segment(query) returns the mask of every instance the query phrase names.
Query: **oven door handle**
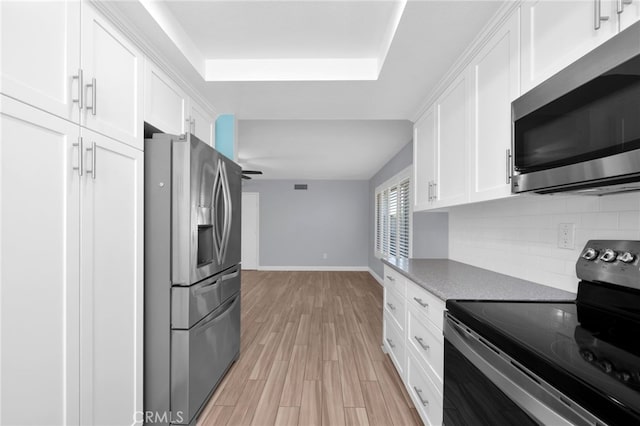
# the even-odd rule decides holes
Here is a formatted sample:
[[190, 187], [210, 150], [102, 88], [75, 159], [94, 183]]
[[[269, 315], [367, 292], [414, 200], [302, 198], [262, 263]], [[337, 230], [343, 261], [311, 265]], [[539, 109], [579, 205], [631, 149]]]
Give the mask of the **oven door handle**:
[[[510, 357], [488, 342], [448, 313], [445, 316], [444, 332], [445, 340], [452, 345], [485, 376], [506, 394], [512, 400], [532, 417], [543, 424], [564, 425], [581, 425], [606, 424], [593, 415]], [[445, 376], [448, 362], [445, 358]]]

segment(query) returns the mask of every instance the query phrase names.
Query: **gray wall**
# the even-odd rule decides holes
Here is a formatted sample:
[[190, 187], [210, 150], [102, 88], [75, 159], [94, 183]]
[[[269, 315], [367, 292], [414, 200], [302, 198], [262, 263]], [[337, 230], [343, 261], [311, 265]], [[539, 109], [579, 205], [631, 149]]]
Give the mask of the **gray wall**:
[[[448, 213], [419, 212], [413, 214], [413, 248], [412, 257], [417, 258], [448, 258]], [[375, 239], [374, 231], [375, 215], [375, 188], [413, 163], [413, 143], [409, 142], [406, 146], [379, 170], [369, 181], [369, 206], [368, 210], [369, 220], [368, 264], [370, 269], [380, 277], [383, 277], [383, 263], [375, 255], [374, 247]]]
[[[368, 181], [282, 180], [261, 180], [243, 181], [243, 192], [260, 192], [259, 201], [260, 232], [259, 239], [259, 267], [367, 267], [368, 263], [367, 254], [370, 230], [368, 221], [369, 213]], [[294, 183], [308, 183], [308, 191], [293, 190]], [[322, 254], [327, 252], [327, 259], [323, 259]]]

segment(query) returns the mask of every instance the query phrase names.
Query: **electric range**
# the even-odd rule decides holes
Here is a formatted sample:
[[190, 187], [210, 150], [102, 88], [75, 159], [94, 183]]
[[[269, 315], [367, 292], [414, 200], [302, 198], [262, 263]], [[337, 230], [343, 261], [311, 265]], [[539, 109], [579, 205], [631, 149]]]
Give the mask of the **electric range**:
[[[576, 301], [559, 302], [448, 301], [445, 326], [445, 388], [445, 424], [524, 424], [528, 421], [545, 424], [568, 424], [615, 425], [640, 424], [640, 269], [639, 265], [640, 241], [599, 241], [588, 242], [577, 263], [576, 270], [580, 281]], [[476, 370], [464, 375], [459, 373], [466, 368]], [[487, 377], [489, 382], [480, 384]]]

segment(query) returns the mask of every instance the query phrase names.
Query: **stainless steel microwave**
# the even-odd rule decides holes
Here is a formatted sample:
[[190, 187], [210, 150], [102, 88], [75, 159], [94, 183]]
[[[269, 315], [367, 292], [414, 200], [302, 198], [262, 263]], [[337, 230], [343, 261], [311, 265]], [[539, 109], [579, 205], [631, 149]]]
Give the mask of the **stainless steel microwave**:
[[517, 99], [512, 104], [513, 132], [512, 136], [513, 162], [512, 193], [530, 192], [546, 193], [563, 192], [575, 192], [600, 195], [627, 191], [640, 190], [640, 23], [636, 23]]

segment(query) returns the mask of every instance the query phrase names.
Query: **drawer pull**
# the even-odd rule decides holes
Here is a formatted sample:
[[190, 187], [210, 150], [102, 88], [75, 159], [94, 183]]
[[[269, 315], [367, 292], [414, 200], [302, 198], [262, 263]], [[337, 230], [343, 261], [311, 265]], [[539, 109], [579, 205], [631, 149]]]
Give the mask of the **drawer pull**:
[[429, 404], [428, 400], [423, 399], [421, 393], [422, 395], [422, 390], [414, 386], [413, 388], [415, 391], [420, 401], [425, 407]]
[[395, 306], [390, 303], [387, 303], [387, 305], [391, 310], [395, 310], [396, 308]]
[[388, 338], [386, 339], [389, 345], [392, 349], [396, 347], [395, 346], [393, 343], [391, 339]]
[[395, 278], [389, 275], [386, 275], [386, 278], [391, 281], [394, 282], [395, 282]]
[[420, 298], [414, 297], [413, 299], [421, 306], [424, 308], [426, 308], [430, 305], [429, 304], [425, 302]]
[[428, 351], [430, 348], [430, 346], [425, 344], [422, 337], [414, 336], [414, 338], [425, 351]]

